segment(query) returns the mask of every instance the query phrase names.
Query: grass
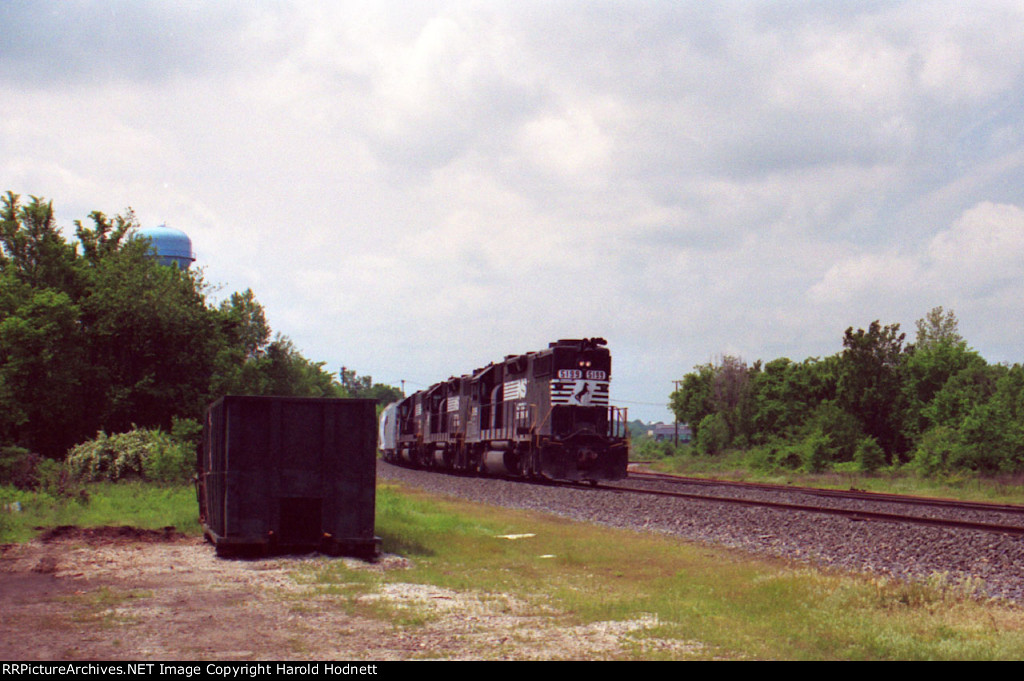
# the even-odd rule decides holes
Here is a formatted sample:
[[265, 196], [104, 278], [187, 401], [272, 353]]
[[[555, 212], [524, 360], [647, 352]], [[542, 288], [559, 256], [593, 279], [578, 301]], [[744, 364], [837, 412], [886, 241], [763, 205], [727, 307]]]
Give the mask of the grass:
[[[552, 608], [574, 622], [623, 621], [655, 614], [661, 627], [647, 634], [704, 643], [703, 656], [749, 659], [1018, 659], [1024, 649], [1024, 612], [1020, 608], [973, 598], [977, 585], [956, 583], [940, 575], [925, 585], [833, 573], [661, 537], [577, 523], [536, 513], [514, 511], [454, 500], [438, 500], [414, 491], [384, 486], [380, 489], [377, 532], [384, 539], [384, 549], [413, 555], [414, 568], [384, 578], [423, 582], [462, 591], [510, 592], [533, 603], [537, 609]], [[535, 535], [510, 541], [501, 535]]]
[[76, 603], [81, 607], [72, 619], [77, 623], [108, 627], [133, 622], [132, 617], [117, 613], [118, 608], [127, 602], [136, 599], [152, 598], [152, 591], [136, 589], [127, 591], [103, 586], [96, 590], [79, 593], [66, 597], [68, 601]]
[[959, 472], [929, 477], [919, 476], [907, 467], [888, 468], [872, 474], [832, 471], [814, 474], [793, 470], [780, 469], [761, 471], [750, 467], [746, 461], [747, 453], [742, 451], [731, 451], [715, 456], [690, 455], [691, 448], [682, 447], [679, 454], [656, 460], [649, 466], [654, 470], [698, 477], [719, 478], [840, 489], [856, 488], [869, 491], [937, 497], [997, 503], [1024, 504], [1024, 475], [983, 476], [972, 472]]
[[[342, 611], [385, 620], [413, 635], [440, 615], [428, 605], [409, 607], [369, 598], [393, 582], [431, 585], [478, 597], [529, 617], [539, 625], [567, 629], [602, 622], [643, 622], [645, 626], [622, 636], [624, 659], [943, 660], [1018, 660], [1024, 650], [1024, 608], [976, 598], [980, 585], [936, 574], [926, 583], [912, 583], [813, 569], [806, 566], [660, 536], [579, 523], [548, 515], [440, 498], [412, 489], [383, 483], [378, 487], [376, 532], [383, 540], [383, 551], [408, 557], [409, 569], [373, 571], [348, 567], [345, 562], [326, 558], [297, 562], [293, 577]], [[124, 524], [157, 528], [172, 524], [197, 534], [195, 497], [191, 489], [124, 484], [89, 487], [89, 503], [65, 502], [63, 508], [46, 508], [52, 499], [22, 497], [23, 513], [0, 513], [7, 525], [2, 542], [31, 532], [34, 526], [60, 524]], [[103, 612], [113, 596], [100, 594], [94, 611]], [[0, 489], [0, 500], [7, 504], [10, 490]], [[300, 601], [290, 602], [299, 614], [305, 605]]]
[[0, 542], [15, 542], [26, 541], [37, 535], [41, 529], [67, 525], [91, 527], [129, 525], [145, 529], [160, 529], [167, 526], [173, 526], [183, 533], [199, 535], [201, 530], [198, 520], [198, 508], [194, 488], [186, 486], [135, 482], [94, 483], [87, 486], [85, 495], [77, 495], [71, 498], [51, 495], [45, 492], [24, 492], [9, 486], [0, 486], [0, 509], [16, 502], [20, 505], [20, 512], [0, 511]]

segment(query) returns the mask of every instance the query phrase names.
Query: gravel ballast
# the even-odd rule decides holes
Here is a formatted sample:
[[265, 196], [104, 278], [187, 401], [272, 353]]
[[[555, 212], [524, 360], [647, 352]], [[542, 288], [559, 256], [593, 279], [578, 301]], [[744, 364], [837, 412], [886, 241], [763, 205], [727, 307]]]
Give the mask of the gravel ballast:
[[545, 485], [492, 478], [470, 477], [408, 469], [380, 462], [377, 473], [380, 480], [394, 480], [435, 493], [501, 506], [547, 512], [581, 521], [635, 530], [650, 531], [813, 564], [874, 573], [904, 579], [924, 579], [941, 574], [950, 583], [981, 580], [983, 595], [1024, 603], [1024, 538], [971, 530], [959, 530], [877, 521], [859, 521], [824, 514], [739, 506], [723, 503], [620, 493], [601, 489]]

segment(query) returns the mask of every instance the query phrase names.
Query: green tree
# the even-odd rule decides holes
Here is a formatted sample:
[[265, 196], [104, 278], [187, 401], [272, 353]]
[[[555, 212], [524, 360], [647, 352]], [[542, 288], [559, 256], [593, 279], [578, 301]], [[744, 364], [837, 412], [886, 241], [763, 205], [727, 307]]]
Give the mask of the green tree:
[[80, 438], [89, 435], [85, 422], [86, 404], [84, 397], [81, 370], [86, 363], [83, 335], [79, 323], [80, 310], [65, 293], [46, 288], [33, 292], [30, 298], [9, 314], [0, 315], [0, 442], [21, 442], [40, 452], [52, 453], [61, 452]]
[[89, 216], [93, 223], [93, 228], [85, 227], [80, 220], [75, 220], [76, 234], [82, 247], [84, 259], [92, 265], [96, 265], [107, 256], [113, 254], [121, 248], [124, 242], [137, 228], [138, 223], [133, 212], [129, 209], [126, 215], [118, 215], [109, 220], [102, 212], [94, 211]]
[[861, 420], [866, 434], [875, 438], [885, 451], [894, 457], [905, 450], [901, 430], [901, 421], [903, 414], [903, 399], [902, 384], [904, 360], [903, 343], [906, 335], [899, 332], [899, 324], [883, 326], [876, 320], [866, 330], [847, 328], [844, 337], [844, 350], [840, 357], [837, 397], [840, 406]]
[[260, 355], [246, 361], [235, 384], [231, 386], [231, 392], [237, 394], [306, 397], [343, 397], [343, 391], [331, 374], [323, 370], [324, 362], [312, 362], [301, 355], [290, 339], [278, 333], [275, 338]]
[[827, 400], [818, 403], [812, 411], [800, 432], [805, 437], [814, 434], [823, 436], [827, 440], [826, 449], [818, 457], [822, 462], [835, 463], [853, 461], [858, 444], [864, 439], [864, 433], [860, 421], [832, 400]]
[[697, 450], [710, 455], [729, 447], [755, 445], [750, 461], [767, 468], [781, 465], [819, 471], [839, 462], [866, 471], [876, 470], [888, 460], [895, 464], [909, 458], [921, 473], [966, 469], [984, 472], [1024, 471], [1024, 367], [987, 364], [961, 337], [955, 313], [936, 306], [918, 322], [916, 344], [906, 346], [898, 325], [883, 326], [876, 320], [867, 329], [845, 330], [842, 353], [821, 359], [812, 358], [798, 364], [785, 357], [751, 367], [736, 358], [723, 358], [719, 365], [705, 364], [685, 376], [670, 397], [670, 406], [679, 419], [694, 426]]
[[256, 300], [252, 288], [240, 293], [233, 293], [230, 299], [222, 302], [220, 308], [221, 315], [227, 326], [228, 338], [232, 346], [239, 349], [246, 359], [256, 358], [265, 351], [271, 336], [271, 328], [267, 322], [263, 306]]
[[990, 473], [1002, 471], [1007, 472], [1024, 470], [1024, 370], [1019, 364], [1012, 367], [998, 367], [999, 376], [990, 399], [973, 404], [960, 426], [958, 436], [959, 441], [952, 458], [953, 467], [967, 468]]
[[345, 392], [321, 364], [305, 359], [287, 338], [279, 334], [272, 343], [264, 310], [251, 290], [234, 294], [217, 308], [208, 304], [201, 270], [162, 266], [151, 255], [148, 240], [136, 238], [137, 222], [132, 211], [109, 218], [98, 210], [90, 214], [91, 225], [75, 222], [80, 249], [66, 241], [55, 223], [52, 203], [34, 196], [25, 204], [11, 191], [0, 199], [0, 446], [8, 445], [59, 458], [69, 446], [101, 432], [120, 433], [133, 427], [167, 429], [177, 419], [199, 419], [206, 404], [227, 393], [340, 397]]
[[130, 239], [118, 249], [105, 254], [90, 270], [90, 292], [82, 302], [82, 325], [88, 339], [90, 384], [96, 386], [95, 406], [102, 409], [100, 420], [104, 428], [118, 433], [133, 426], [170, 428], [172, 416], [198, 417], [206, 400], [219, 345], [224, 339], [217, 334], [216, 312], [206, 306], [201, 273], [161, 265], [148, 255], [148, 243]]
[[864, 437], [858, 445], [854, 454], [854, 460], [861, 471], [870, 473], [875, 471], [883, 466], [885, 462], [885, 454], [881, 447], [873, 437]]
[[969, 362], [964, 368], [948, 379], [920, 411], [927, 428], [945, 427], [955, 432], [959, 431], [965, 419], [977, 405], [986, 403], [995, 393], [1000, 376], [1004, 369], [998, 366], [990, 366], [982, 362]]
[[754, 403], [753, 428], [755, 441], [763, 443], [774, 439], [794, 436], [799, 432], [821, 403], [835, 400], [837, 378], [836, 373], [838, 358], [834, 356], [821, 360], [813, 357], [797, 364], [786, 358], [776, 359], [764, 365], [763, 370], [755, 374], [752, 398]]
[[344, 366], [342, 366], [339, 372], [339, 376], [340, 384], [349, 397], [356, 398], [363, 397], [372, 388], [372, 377], [368, 375], [359, 377], [355, 370], [351, 370]]
[[765, 364], [762, 371], [756, 376], [754, 389], [755, 411], [753, 417], [753, 426], [762, 441], [768, 438], [779, 436], [793, 428], [796, 420], [793, 408], [794, 402], [800, 398], [792, 392], [794, 384], [795, 365], [789, 358], [778, 358]]
[[752, 433], [755, 403], [752, 392], [756, 375], [761, 371], [759, 362], [752, 369], [740, 358], [732, 356], [723, 356], [717, 365], [708, 364], [695, 367], [696, 371], [684, 376], [680, 386], [670, 397], [670, 407], [681, 422], [690, 424], [699, 450], [709, 453], [716, 452], [736, 444], [745, 447]]
[[267, 379], [262, 375], [269, 363], [262, 361], [270, 341], [271, 329], [266, 320], [264, 307], [256, 300], [251, 288], [241, 293], [235, 293], [227, 300], [221, 302], [219, 309], [219, 329], [222, 339], [215, 362], [216, 367], [211, 380], [210, 391], [213, 396], [232, 394], [265, 394]]
[[959, 332], [958, 320], [953, 310], [945, 311], [943, 307], [939, 306], [934, 308], [927, 313], [925, 317], [916, 322], [917, 335], [915, 341], [915, 346], [920, 349], [939, 343], [946, 343], [956, 345], [967, 345]]
[[67, 244], [55, 223], [52, 202], [46, 202], [38, 197], [31, 197], [30, 203], [22, 206], [19, 196], [9, 191], [0, 201], [0, 267], [14, 274], [20, 281], [34, 289], [49, 288], [67, 293], [74, 299], [80, 291], [76, 269], [76, 254], [74, 246]]
[[1024, 445], [1018, 402], [1020, 398], [1011, 379], [1007, 379], [1010, 369], [978, 362], [971, 364], [949, 379], [921, 411], [923, 426], [913, 454], [913, 465], [924, 474], [960, 469], [994, 472], [1000, 470], [1020, 470], [1024, 465], [1021, 449]]
[[81, 392], [82, 378], [77, 366], [84, 360], [82, 333], [78, 321], [80, 310], [78, 302], [84, 286], [83, 272], [74, 247], [66, 243], [54, 220], [52, 204], [37, 197], [23, 205], [18, 195], [8, 192], [0, 201], [0, 436], [2, 442], [27, 447], [36, 451], [57, 451], [82, 431], [81, 422], [85, 401]]
[[686, 423], [690, 425], [695, 438], [698, 436], [701, 424], [705, 417], [715, 412], [712, 397], [713, 385], [716, 372], [715, 368], [711, 363], [695, 366], [695, 371], [686, 374], [678, 384], [678, 388], [670, 396], [669, 408], [673, 411], [677, 420], [681, 423]]
[[372, 375], [357, 376], [356, 372], [342, 365], [339, 375], [341, 387], [347, 397], [375, 399], [379, 405], [386, 405], [399, 400], [403, 397], [401, 390], [393, 386], [373, 382]]
[[940, 306], [930, 311], [926, 317], [917, 322], [917, 341], [907, 354], [904, 369], [904, 396], [905, 400], [904, 439], [914, 447], [926, 429], [935, 424], [929, 420], [929, 406], [947, 383], [955, 376], [971, 367], [983, 368], [986, 363], [977, 353], [969, 348], [959, 333], [957, 320], [953, 312], [944, 313]]

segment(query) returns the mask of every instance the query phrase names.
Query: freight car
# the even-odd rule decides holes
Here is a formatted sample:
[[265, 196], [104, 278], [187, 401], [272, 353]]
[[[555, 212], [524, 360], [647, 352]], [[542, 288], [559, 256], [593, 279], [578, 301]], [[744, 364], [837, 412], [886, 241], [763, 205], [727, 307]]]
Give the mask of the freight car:
[[203, 531], [221, 555], [282, 550], [309, 549], [371, 557], [376, 555], [380, 540], [374, 536], [376, 465], [376, 413], [375, 400], [239, 396], [226, 396], [208, 407], [203, 445], [199, 453], [197, 487]]
[[610, 405], [611, 355], [603, 338], [553, 341], [546, 350], [511, 356], [468, 374], [435, 384], [386, 407], [381, 416], [379, 440], [385, 461], [432, 469], [594, 482], [626, 478], [628, 451], [626, 411]]

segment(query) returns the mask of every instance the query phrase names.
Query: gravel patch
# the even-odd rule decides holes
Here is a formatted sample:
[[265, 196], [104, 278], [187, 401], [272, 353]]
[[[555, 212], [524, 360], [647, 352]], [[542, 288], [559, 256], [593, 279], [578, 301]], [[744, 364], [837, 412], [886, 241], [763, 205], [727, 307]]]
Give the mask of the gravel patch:
[[940, 577], [950, 584], [966, 583], [978, 586], [978, 594], [1024, 603], [1024, 538], [969, 530], [958, 530], [876, 521], [861, 521], [822, 514], [737, 506], [726, 503], [625, 494], [601, 489], [544, 485], [500, 479], [457, 476], [402, 468], [382, 462], [378, 465], [378, 479], [399, 481], [432, 492], [506, 507], [542, 511], [578, 520], [634, 530], [656, 532], [686, 539], [820, 565], [911, 580]]
[[230, 560], [217, 557], [212, 546], [199, 539], [120, 528], [63, 531], [22, 545], [0, 545], [0, 660], [298, 660], [605, 660], [653, 656], [683, 659], [707, 656], [701, 642], [659, 638], [649, 631], [662, 625], [654, 614], [641, 614], [630, 620], [576, 624], [563, 612], [523, 601], [514, 594], [452, 590], [435, 586], [388, 580], [363, 592], [338, 593], [297, 577], [339, 559], [352, 569], [388, 572], [399, 578], [409, 559], [387, 554], [374, 563], [309, 555]]

